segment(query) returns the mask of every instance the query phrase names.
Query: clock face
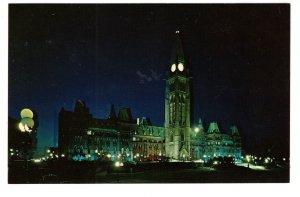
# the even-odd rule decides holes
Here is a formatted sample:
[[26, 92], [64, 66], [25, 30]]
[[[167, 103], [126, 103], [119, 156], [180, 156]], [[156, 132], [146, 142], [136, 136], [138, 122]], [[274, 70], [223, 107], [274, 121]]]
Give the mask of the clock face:
[[184, 67], [182, 63], [179, 63], [178, 66], [179, 71], [183, 71], [184, 69]]
[[176, 68], [176, 65], [174, 63], [171, 67], [171, 71], [174, 72], [175, 72]]

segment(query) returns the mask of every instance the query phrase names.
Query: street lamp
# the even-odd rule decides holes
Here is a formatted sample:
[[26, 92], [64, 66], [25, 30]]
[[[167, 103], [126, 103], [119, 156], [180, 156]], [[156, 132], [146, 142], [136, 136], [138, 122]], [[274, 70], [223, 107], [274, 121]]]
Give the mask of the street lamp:
[[250, 156], [248, 155], [247, 154], [246, 159], [248, 163], [248, 167], [249, 169]]
[[269, 159], [267, 158], [265, 158], [265, 162], [266, 164], [269, 163]]
[[[27, 133], [29, 136], [32, 131], [34, 126], [33, 113], [30, 109], [24, 109], [20, 111], [21, 120], [18, 126], [19, 126], [20, 131], [23, 133]], [[29, 143], [27, 142], [27, 138], [24, 143], [24, 148], [26, 163], [26, 173], [27, 183], [28, 181], [28, 148], [30, 147], [27, 147]]]

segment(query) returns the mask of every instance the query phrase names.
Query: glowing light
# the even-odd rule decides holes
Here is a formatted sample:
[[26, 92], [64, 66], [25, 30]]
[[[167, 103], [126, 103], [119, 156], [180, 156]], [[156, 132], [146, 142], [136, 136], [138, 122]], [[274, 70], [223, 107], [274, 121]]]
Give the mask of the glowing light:
[[20, 121], [19, 126], [19, 130], [20, 128], [21, 132], [25, 132], [26, 131], [24, 126]]
[[139, 153], [137, 153], [136, 156], [139, 157]]
[[218, 161], [214, 161], [213, 164], [216, 165], [218, 164]]
[[286, 161], [286, 158], [283, 158], [283, 161]]
[[136, 141], [136, 139], [137, 138], [133, 137], [133, 141]]
[[195, 163], [204, 163], [204, 160], [200, 159], [198, 160], [194, 160]]
[[34, 159], [34, 162], [37, 163], [41, 162], [41, 159]]
[[159, 156], [162, 156], [162, 153], [160, 151]]
[[204, 153], [203, 157], [206, 158], [206, 155]]
[[197, 133], [200, 131], [199, 127], [197, 127], [193, 130]]
[[50, 149], [49, 150], [48, 148], [47, 153], [50, 153]]
[[126, 154], [128, 158], [130, 155], [130, 154]]
[[171, 71], [174, 72], [175, 72], [176, 68], [176, 65], [174, 63], [171, 67]]
[[61, 157], [65, 157], [65, 155], [63, 154], [61, 154]]
[[14, 149], [10, 149], [11, 153], [13, 150]]
[[246, 157], [247, 162], [251, 161], [250, 160], [250, 156], [248, 154]]
[[54, 156], [57, 158], [60, 156], [56, 155]]
[[178, 30], [176, 30], [175, 33], [178, 34], [181, 32]]
[[12, 156], [15, 154], [13, 152], [9, 154]]
[[53, 155], [51, 152], [50, 154], [51, 158]]
[[33, 119], [29, 118], [22, 118], [21, 123], [25, 126], [26, 125], [31, 128], [34, 126], [34, 122]]
[[87, 131], [87, 135], [92, 135], [92, 131], [88, 130], [90, 131]]
[[184, 67], [182, 63], [179, 63], [178, 66], [179, 71], [183, 71], [184, 69]]
[[269, 161], [269, 159], [267, 157], [265, 160], [265, 163], [268, 163]]
[[33, 131], [25, 124], [25, 130], [29, 132]]
[[120, 166], [120, 162], [118, 160], [116, 163], [115, 161], [115, 166], [118, 167]]
[[21, 118], [31, 118], [32, 120], [33, 116], [33, 112], [29, 109], [25, 108], [26, 109], [21, 110], [20, 114]]
[[110, 158], [111, 158], [111, 154], [107, 154], [107, 157]]

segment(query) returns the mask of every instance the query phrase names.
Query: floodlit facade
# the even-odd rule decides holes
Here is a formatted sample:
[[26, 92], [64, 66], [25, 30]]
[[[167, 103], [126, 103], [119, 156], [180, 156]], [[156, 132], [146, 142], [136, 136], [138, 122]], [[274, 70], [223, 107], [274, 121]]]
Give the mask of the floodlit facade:
[[65, 154], [69, 158], [75, 160], [95, 160], [99, 159], [122, 160], [138, 160], [155, 160], [164, 155], [164, 128], [162, 127], [152, 126], [149, 118], [141, 118], [133, 119], [129, 108], [121, 108], [117, 117], [116, 115], [114, 105], [111, 106], [111, 111], [106, 119], [99, 119], [95, 118], [90, 114], [88, 109], [83, 101], [77, 99], [75, 106], [74, 111], [66, 111], [63, 107], [59, 114], [59, 150], [61, 154]]
[[171, 60], [169, 70], [169, 76], [166, 82], [165, 109], [165, 128], [166, 136], [165, 140], [166, 146], [166, 156], [171, 158], [183, 160], [190, 160], [190, 135], [191, 131], [190, 122], [190, 77], [189, 68], [184, 56], [183, 49], [180, 37], [179, 31], [176, 31], [175, 36], [175, 46], [173, 49], [171, 56]]
[[211, 122], [206, 130], [201, 120], [195, 125], [191, 126], [191, 71], [190, 66], [186, 60], [179, 31], [175, 32], [175, 46], [172, 52], [170, 64], [168, 68], [169, 75], [166, 81], [165, 106], [165, 122], [164, 127], [153, 126], [149, 118], [133, 118], [130, 108], [120, 108], [117, 116], [113, 104], [110, 111], [106, 119], [101, 119], [95, 118], [90, 114], [89, 109], [83, 101], [77, 100], [73, 111], [68, 111], [62, 108], [59, 114], [59, 152], [70, 159], [81, 161], [82, 160], [96, 160], [100, 159], [136, 161], [153, 160], [160, 160], [166, 158], [177, 160], [201, 160], [206, 161], [215, 157], [233, 157], [239, 162], [241, 158], [241, 139], [237, 127], [233, 126], [230, 134], [220, 131], [217, 122]]

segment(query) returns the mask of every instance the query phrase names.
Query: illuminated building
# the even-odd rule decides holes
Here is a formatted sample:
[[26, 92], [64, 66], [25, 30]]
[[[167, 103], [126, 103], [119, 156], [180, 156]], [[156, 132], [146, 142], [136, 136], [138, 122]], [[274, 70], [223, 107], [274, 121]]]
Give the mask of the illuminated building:
[[59, 114], [59, 149], [60, 153], [64, 153], [68, 158], [72, 158], [75, 160], [88, 160], [105, 159], [108, 157], [113, 160], [146, 160], [148, 159], [153, 160], [164, 154], [164, 128], [151, 125], [150, 119], [146, 118], [141, 118], [133, 119], [129, 108], [121, 108], [117, 117], [116, 115], [114, 105], [111, 106], [111, 111], [106, 119], [99, 119], [92, 117], [88, 109], [83, 101], [77, 99], [74, 111], [67, 111], [62, 108]]
[[166, 82], [165, 111], [165, 136], [166, 156], [178, 160], [202, 159], [206, 160], [209, 158], [218, 157], [233, 156], [239, 161], [241, 156], [241, 143], [239, 134], [236, 127], [232, 127], [233, 130], [231, 135], [219, 132], [220, 131], [216, 122], [210, 123], [207, 133], [205, 130], [201, 120], [200, 120], [198, 125], [193, 130], [190, 125], [191, 121], [191, 89], [190, 91], [191, 83], [191, 69], [189, 64], [186, 60], [180, 36], [180, 31], [175, 31], [175, 46], [172, 51], [168, 78]]
[[153, 126], [149, 118], [139, 118], [133, 119], [130, 108], [120, 108], [117, 116], [115, 112], [115, 108], [113, 104], [107, 118], [103, 119], [94, 118], [84, 102], [80, 100], [76, 100], [74, 111], [66, 111], [63, 107], [59, 114], [59, 148], [60, 154], [66, 154], [67, 157], [76, 160], [93, 160], [100, 159], [123, 160], [157, 160], [163, 157], [178, 160], [195, 160], [200, 159], [207, 160], [216, 157], [234, 157], [238, 162], [241, 157], [241, 140], [236, 126], [231, 128], [231, 134], [224, 133], [219, 130], [217, 123], [212, 122], [206, 132], [201, 120], [199, 121], [198, 125], [191, 126], [191, 88], [191, 68], [185, 58], [179, 31], [175, 32], [175, 46], [172, 52], [170, 64], [168, 68], [169, 75], [166, 81], [165, 106], [165, 123], [164, 127]]
[[182, 44], [179, 35], [179, 31], [176, 31], [175, 40], [175, 46], [171, 56], [171, 59], [169, 71], [169, 76], [166, 82], [165, 109], [165, 113], [166, 151], [166, 156], [171, 158], [183, 160], [190, 160], [190, 135], [191, 131], [190, 122], [190, 70], [188, 66], [184, 56]]

